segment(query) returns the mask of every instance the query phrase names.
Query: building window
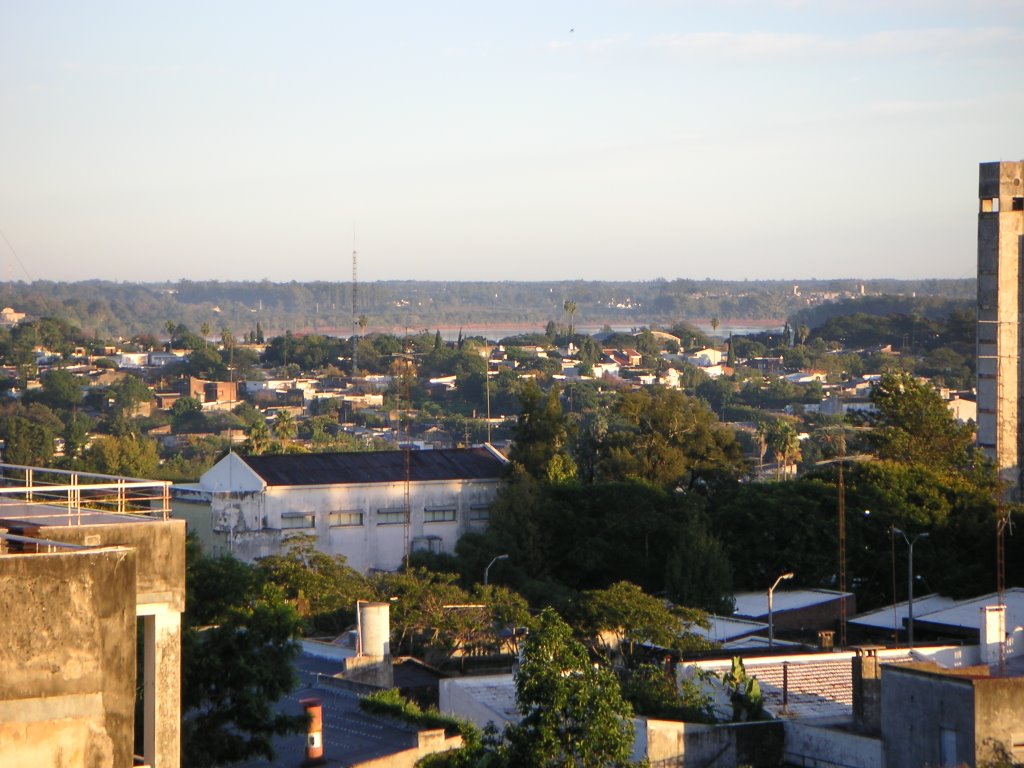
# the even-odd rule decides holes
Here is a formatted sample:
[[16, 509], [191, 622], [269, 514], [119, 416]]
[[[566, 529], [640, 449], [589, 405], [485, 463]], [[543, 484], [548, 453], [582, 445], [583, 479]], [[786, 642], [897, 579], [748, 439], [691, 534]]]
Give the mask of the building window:
[[469, 519], [472, 521], [489, 521], [490, 517], [490, 504], [473, 504], [470, 506]]
[[281, 529], [306, 529], [315, 527], [315, 515], [311, 513], [283, 513], [281, 521]]
[[407, 508], [403, 507], [401, 508], [391, 508], [379, 509], [377, 513], [377, 525], [384, 525], [407, 524], [409, 517]]
[[424, 512], [424, 523], [443, 522], [452, 522], [456, 520], [456, 511], [455, 507], [425, 507]]
[[329, 523], [330, 527], [342, 527], [363, 526], [363, 513], [360, 511], [340, 511], [330, 513], [329, 518]]
[[1024, 197], [1013, 197], [1011, 209], [1014, 211], [1024, 211]]

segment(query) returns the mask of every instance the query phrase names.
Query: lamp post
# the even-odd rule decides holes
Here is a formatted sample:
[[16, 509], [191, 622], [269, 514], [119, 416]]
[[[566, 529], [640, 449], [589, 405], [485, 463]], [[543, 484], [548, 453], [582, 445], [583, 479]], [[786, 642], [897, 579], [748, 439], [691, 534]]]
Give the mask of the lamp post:
[[893, 533], [898, 533], [902, 535], [908, 546], [908, 648], [913, 650], [914, 638], [913, 590], [913, 553], [914, 545], [917, 540], [930, 537], [928, 532], [920, 533], [911, 538], [901, 529], [894, 527], [892, 529]]
[[791, 579], [795, 576], [793, 572], [786, 572], [779, 576], [768, 590], [768, 612], [769, 634], [769, 647], [773, 647], [774, 637], [773, 612], [773, 595], [774, 591], [778, 586], [781, 581]]
[[493, 566], [495, 562], [509, 558], [509, 554], [504, 554], [496, 556], [492, 559], [485, 569], [484, 574], [483, 584], [486, 586], [489, 582], [488, 581], [489, 571], [492, 565]]

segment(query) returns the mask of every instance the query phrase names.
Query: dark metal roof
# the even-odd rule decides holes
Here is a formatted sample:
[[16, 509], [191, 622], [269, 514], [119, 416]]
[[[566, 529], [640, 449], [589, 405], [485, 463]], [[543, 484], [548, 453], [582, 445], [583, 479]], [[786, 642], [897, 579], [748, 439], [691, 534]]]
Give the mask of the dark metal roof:
[[[406, 479], [405, 450], [404, 451], [368, 452], [240, 456], [269, 486], [291, 486], [402, 482]], [[415, 481], [466, 479], [495, 479], [501, 476], [506, 463], [489, 450], [482, 448], [409, 451], [409, 479]]]

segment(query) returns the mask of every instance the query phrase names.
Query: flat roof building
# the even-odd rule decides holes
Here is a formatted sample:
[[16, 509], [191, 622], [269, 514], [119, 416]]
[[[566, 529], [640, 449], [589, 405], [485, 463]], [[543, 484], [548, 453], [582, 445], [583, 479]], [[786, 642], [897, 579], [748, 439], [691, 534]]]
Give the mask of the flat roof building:
[[[168, 483], [0, 464], [0, 616], [0, 730], [0, 766], [73, 765], [124, 767], [178, 768], [180, 761], [180, 691], [181, 617], [185, 601], [185, 522], [169, 519]], [[143, 639], [143, 757], [134, 758], [137, 642], [141, 624]]]

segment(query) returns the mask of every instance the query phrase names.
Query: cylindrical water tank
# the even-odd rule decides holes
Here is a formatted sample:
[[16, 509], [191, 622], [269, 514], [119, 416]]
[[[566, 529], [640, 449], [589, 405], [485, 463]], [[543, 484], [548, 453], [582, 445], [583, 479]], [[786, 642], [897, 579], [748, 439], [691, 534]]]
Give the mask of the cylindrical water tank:
[[360, 646], [361, 654], [367, 656], [381, 657], [390, 656], [390, 621], [389, 614], [390, 604], [386, 602], [360, 602], [358, 606], [359, 616]]

